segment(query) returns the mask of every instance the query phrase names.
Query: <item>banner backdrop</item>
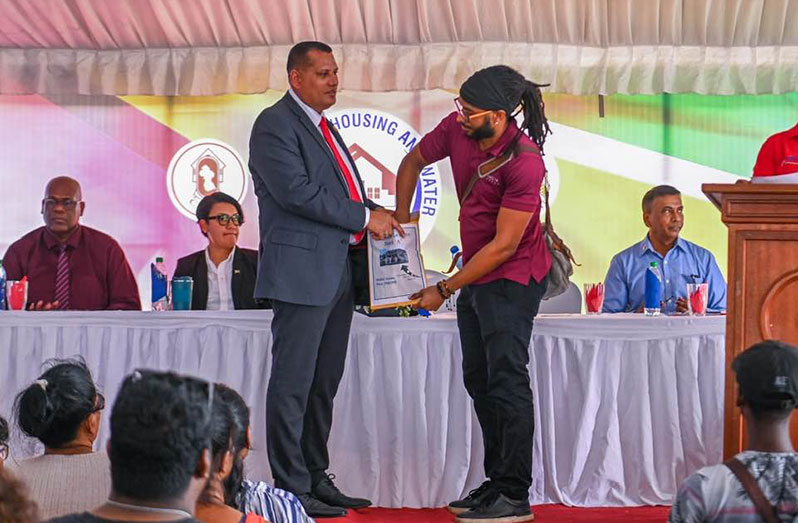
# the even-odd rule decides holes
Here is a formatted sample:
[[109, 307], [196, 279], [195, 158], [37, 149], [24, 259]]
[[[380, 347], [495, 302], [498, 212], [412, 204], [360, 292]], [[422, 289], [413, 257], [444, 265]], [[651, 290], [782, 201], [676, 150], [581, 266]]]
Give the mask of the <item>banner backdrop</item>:
[[[0, 222], [0, 253], [17, 238], [42, 224], [41, 203], [45, 182], [55, 175], [69, 175], [81, 181], [86, 208], [82, 223], [107, 232], [120, 242], [137, 276], [144, 306], [149, 309], [149, 262], [161, 254], [171, 270], [178, 259], [207, 245], [192, 216], [201, 196], [220, 189], [241, 199], [247, 219], [241, 230], [239, 245], [258, 248], [257, 206], [247, 165], [250, 128], [261, 109], [276, 102], [283, 93], [271, 90], [265, 94], [204, 97], [0, 96], [0, 179], [3, 189], [3, 218]], [[798, 93], [774, 96], [704, 96], [698, 95], [614, 96], [604, 99], [604, 117], [600, 116], [597, 96], [545, 95], [546, 109], [553, 132], [546, 142], [546, 163], [551, 180], [553, 221], [559, 233], [571, 247], [579, 263], [573, 282], [602, 281], [612, 255], [645, 236], [639, 200], [650, 186], [668, 182], [684, 192], [685, 213], [684, 237], [713, 250], [724, 273], [726, 265], [726, 232], [715, 209], [700, 193], [701, 182], [731, 182], [749, 176], [760, 145], [768, 135], [795, 125], [798, 113]], [[369, 197], [390, 208], [395, 200], [395, 174], [402, 157], [422, 136], [454, 109], [452, 92], [438, 91], [371, 93], [342, 91], [329, 115], [344, 137], [363, 175]], [[459, 244], [458, 205], [447, 160], [423, 171], [413, 207], [420, 212], [425, 263], [429, 269], [444, 270], [450, 263], [449, 247]]]

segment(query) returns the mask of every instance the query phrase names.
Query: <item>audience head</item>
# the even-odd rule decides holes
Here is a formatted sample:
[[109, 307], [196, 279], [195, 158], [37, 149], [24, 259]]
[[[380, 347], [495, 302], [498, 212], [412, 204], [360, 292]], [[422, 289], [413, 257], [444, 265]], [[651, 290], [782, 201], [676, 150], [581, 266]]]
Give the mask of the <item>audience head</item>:
[[82, 200], [82, 192], [79, 182], [72, 178], [65, 176], [60, 176], [50, 180], [45, 189], [41, 212], [44, 218], [45, 226], [48, 231], [62, 241], [69, 237], [78, 225], [85, 208], [85, 204]]
[[333, 55], [331, 47], [321, 42], [311, 41], [304, 41], [293, 46], [288, 55], [287, 68], [290, 86], [302, 101], [319, 113], [334, 105], [336, 100], [338, 85], [338, 67]]
[[4, 461], [7, 459], [9, 450], [8, 443], [9, 433], [8, 424], [6, 420], [0, 415], [0, 470], [2, 470]]
[[100, 411], [104, 408], [105, 398], [98, 392], [88, 368], [82, 359], [69, 359], [65, 360], [50, 360], [45, 365], [49, 367], [40, 375], [38, 379], [17, 395], [15, 402], [15, 408], [18, 425], [24, 434], [39, 440], [48, 448], [59, 449], [75, 444], [91, 445], [96, 438], [100, 424]]
[[217, 192], [204, 197], [199, 203], [196, 210], [196, 216], [202, 234], [206, 236], [210, 245], [231, 249], [235, 247], [239, 234], [239, 228], [244, 222], [244, 214], [240, 204], [235, 198], [225, 193]]
[[662, 243], [670, 244], [676, 241], [684, 224], [683, 208], [680, 190], [668, 185], [659, 185], [649, 190], [642, 199], [643, 220], [649, 230], [649, 234]]
[[0, 522], [7, 523], [34, 523], [39, 522], [38, 512], [36, 504], [27, 498], [25, 486], [7, 471], [0, 469]]
[[250, 411], [243, 399], [236, 391], [223, 384], [216, 383], [215, 389], [211, 430], [212, 454], [211, 480], [206, 488], [205, 499], [210, 490], [221, 486], [226, 504], [235, 507], [235, 498], [241, 487], [244, 477], [244, 467], [243, 462], [249, 450], [251, 438], [250, 431]]
[[738, 404], [743, 410], [744, 415], [754, 421], [780, 422], [788, 420], [792, 412], [798, 405], [798, 348], [779, 341], [767, 340], [754, 345], [737, 356], [732, 363], [738, 386]]
[[111, 435], [108, 447], [111, 469], [113, 495], [131, 500], [164, 502], [181, 500], [183, 506], [193, 507], [208, 478], [210, 466], [210, 440], [209, 436], [214, 385], [202, 380], [166, 372], [139, 370], [124, 379], [111, 414]]

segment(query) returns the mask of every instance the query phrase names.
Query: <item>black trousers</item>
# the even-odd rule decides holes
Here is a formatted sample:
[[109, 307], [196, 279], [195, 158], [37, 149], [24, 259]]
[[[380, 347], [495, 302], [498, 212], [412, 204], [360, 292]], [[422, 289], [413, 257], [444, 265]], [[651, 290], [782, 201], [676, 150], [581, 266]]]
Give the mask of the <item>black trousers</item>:
[[457, 302], [457, 318], [463, 354], [463, 370], [465, 386], [472, 399], [482, 431], [484, 443], [484, 466], [486, 475], [497, 489], [512, 499], [527, 499], [532, 480], [532, 461], [534, 426], [534, 405], [528, 370], [530, 341], [533, 323], [546, 288], [546, 279], [539, 283], [532, 278], [527, 286], [503, 279], [484, 284], [467, 286], [462, 289]]
[[343, 373], [353, 312], [353, 289], [349, 263], [347, 260], [338, 291], [330, 304], [323, 306], [307, 306], [273, 300], [274, 319], [272, 323], [273, 355], [271, 375], [267, 393], [267, 450], [275, 486], [297, 494], [309, 493], [313, 485], [325, 476], [329, 463], [327, 446], [332, 420], [333, 402]]

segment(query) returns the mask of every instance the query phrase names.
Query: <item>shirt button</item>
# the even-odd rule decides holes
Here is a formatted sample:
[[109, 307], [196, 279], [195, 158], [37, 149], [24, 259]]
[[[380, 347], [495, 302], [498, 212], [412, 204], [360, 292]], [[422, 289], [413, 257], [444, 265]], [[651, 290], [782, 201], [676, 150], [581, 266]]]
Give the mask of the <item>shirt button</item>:
[[666, 283], [670, 283], [670, 280], [666, 280]]
[[668, 262], [669, 261], [664, 261], [664, 265], [665, 263], [667, 266]]

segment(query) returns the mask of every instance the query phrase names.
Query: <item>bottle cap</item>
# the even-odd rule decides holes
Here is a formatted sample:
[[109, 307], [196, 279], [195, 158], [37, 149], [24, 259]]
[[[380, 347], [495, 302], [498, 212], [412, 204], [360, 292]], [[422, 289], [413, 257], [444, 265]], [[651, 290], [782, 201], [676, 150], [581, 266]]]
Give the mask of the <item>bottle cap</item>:
[[155, 263], [163, 263], [164, 260], [163, 257], [159, 257], [161, 256], [157, 257], [156, 257], [155, 261], [157, 262]]
[[651, 267], [656, 267], [658, 266], [658, 262], [654, 261], [653, 261], [649, 263]]
[[452, 247], [451, 245], [450, 251], [453, 255], [454, 254], [460, 251], [459, 247], [457, 245], [453, 245]]

